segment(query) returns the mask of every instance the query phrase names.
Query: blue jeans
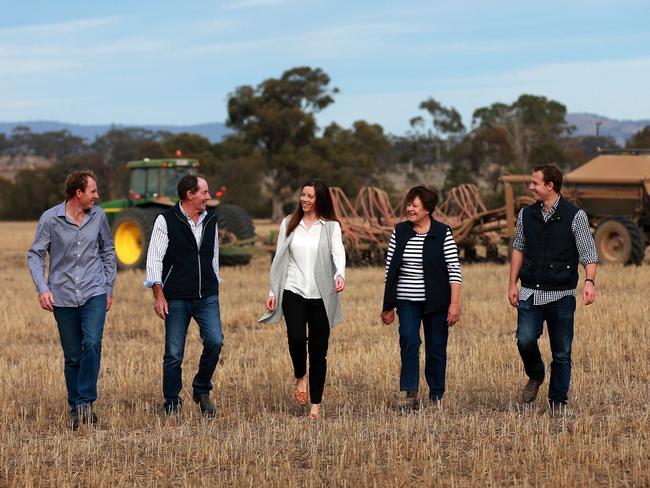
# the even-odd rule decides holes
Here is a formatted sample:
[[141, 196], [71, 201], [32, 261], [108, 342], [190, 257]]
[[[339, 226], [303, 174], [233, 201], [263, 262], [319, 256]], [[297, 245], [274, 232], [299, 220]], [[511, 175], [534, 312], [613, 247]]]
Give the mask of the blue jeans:
[[165, 350], [163, 362], [163, 392], [166, 405], [180, 403], [179, 395], [182, 389], [182, 364], [188, 327], [192, 317], [198, 323], [200, 335], [203, 343], [203, 350], [200, 358], [198, 370], [193, 380], [193, 394], [200, 395], [209, 393], [212, 389], [212, 378], [218, 362], [224, 339], [222, 332], [218, 294], [198, 299], [177, 299], [168, 301], [168, 314], [165, 320]]
[[556, 403], [566, 403], [568, 399], [568, 394], [571, 372], [571, 355], [574, 326], [574, 314], [576, 306], [576, 298], [572, 296], [566, 296], [556, 301], [543, 305], [533, 305], [533, 296], [527, 300], [519, 303], [518, 310], [518, 319], [516, 336], [518, 349], [528, 378], [543, 381], [545, 370], [538, 344], [538, 340], [543, 332], [543, 322], [546, 320], [552, 355], [551, 374], [549, 389], [549, 401]]
[[397, 300], [397, 313], [399, 317], [400, 352], [401, 356], [400, 391], [417, 391], [419, 387], [419, 348], [421, 344], [420, 326], [422, 322], [424, 332], [425, 344], [425, 377], [430, 390], [429, 395], [430, 400], [441, 400], [445, 391], [446, 359], [446, 352], [448, 336], [447, 311], [424, 314], [425, 302]]
[[64, 373], [68, 395], [68, 404], [74, 414], [78, 405], [90, 404], [97, 399], [97, 383], [100, 366], [103, 330], [105, 320], [107, 299], [105, 294], [89, 298], [84, 305], [77, 307], [54, 307], [53, 311], [57, 324], [61, 343], [64, 355]]

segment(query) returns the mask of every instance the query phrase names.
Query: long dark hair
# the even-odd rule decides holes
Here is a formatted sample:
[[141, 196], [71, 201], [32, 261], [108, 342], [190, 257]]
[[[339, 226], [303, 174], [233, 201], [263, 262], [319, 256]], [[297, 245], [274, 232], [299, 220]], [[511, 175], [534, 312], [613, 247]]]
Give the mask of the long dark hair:
[[[329, 188], [321, 179], [314, 179], [304, 183], [301, 188], [308, 187], [313, 187], [315, 192], [315, 208], [317, 216], [325, 220], [338, 221], [335, 212]], [[297, 209], [291, 215], [287, 225], [286, 234], [288, 237], [295, 229], [305, 215], [299, 200]]]

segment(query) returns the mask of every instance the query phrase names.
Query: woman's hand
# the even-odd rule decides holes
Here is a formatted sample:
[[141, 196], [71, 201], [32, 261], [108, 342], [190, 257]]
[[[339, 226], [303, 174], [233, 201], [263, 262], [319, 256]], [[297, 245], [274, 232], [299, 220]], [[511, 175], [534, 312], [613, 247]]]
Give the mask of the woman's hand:
[[342, 292], [345, 287], [345, 280], [343, 277], [339, 276], [337, 276], [335, 280], [335, 286], [336, 284], [335, 291], [338, 292]]
[[449, 327], [451, 327], [457, 323], [460, 317], [461, 310], [460, 303], [451, 303], [448, 310], [447, 321]]
[[266, 306], [269, 311], [275, 311], [276, 307], [276, 297], [273, 295], [269, 295], [267, 298], [266, 302]]
[[383, 324], [387, 325], [391, 325], [394, 322], [395, 318], [395, 314], [394, 310], [389, 310], [387, 311], [382, 311], [381, 313], [381, 317]]

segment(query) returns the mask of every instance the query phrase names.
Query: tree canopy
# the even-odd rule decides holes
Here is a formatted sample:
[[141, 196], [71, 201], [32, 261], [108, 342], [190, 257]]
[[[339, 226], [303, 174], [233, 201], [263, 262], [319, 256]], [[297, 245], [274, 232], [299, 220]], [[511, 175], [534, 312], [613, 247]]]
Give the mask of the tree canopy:
[[278, 78], [270, 78], [253, 87], [249, 85], [240, 86], [229, 96], [227, 125], [235, 130], [246, 141], [259, 150], [265, 165], [264, 171], [266, 178], [265, 182], [271, 194], [273, 218], [277, 220], [283, 216], [283, 207], [289, 195], [292, 195], [306, 176], [303, 166], [314, 156], [309, 147], [315, 140], [317, 128], [315, 114], [321, 111], [334, 102], [333, 96], [339, 89], [329, 87], [330, 77], [319, 68], [297, 67], [286, 71]]

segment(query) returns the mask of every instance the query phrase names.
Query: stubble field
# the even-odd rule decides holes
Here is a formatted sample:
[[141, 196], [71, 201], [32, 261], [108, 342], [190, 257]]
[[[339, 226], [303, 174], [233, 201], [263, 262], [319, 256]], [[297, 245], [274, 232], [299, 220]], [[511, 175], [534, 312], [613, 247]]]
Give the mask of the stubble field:
[[[40, 309], [26, 265], [26, 251], [33, 237], [35, 223], [0, 223], [0, 372], [0, 485], [17, 486], [391, 486], [650, 486], [650, 415], [648, 404], [650, 378], [648, 266], [599, 269], [596, 304], [588, 307], [577, 305], [570, 415], [553, 419], [545, 410], [546, 383], [532, 411], [518, 412], [514, 407], [525, 379], [514, 340], [516, 314], [506, 300], [507, 267], [495, 265], [464, 266], [461, 321], [450, 333], [446, 396], [442, 407], [426, 407], [417, 413], [402, 415], [392, 406], [398, 389], [399, 355], [396, 327], [379, 325], [383, 277], [382, 269], [349, 269], [344, 299], [345, 322], [334, 330], [330, 342], [328, 377], [321, 421], [309, 421], [292, 396], [293, 383], [284, 326], [260, 326], [255, 321], [263, 313], [269, 257], [258, 257], [246, 268], [225, 268], [220, 300], [225, 342], [215, 379], [216, 419], [202, 420], [190, 397], [189, 386], [201, 352], [197, 327], [192, 323], [186, 350], [182, 418], [166, 418], [160, 413], [163, 323], [153, 314], [151, 292], [142, 288], [143, 272], [120, 273], [106, 324], [97, 409], [101, 417], [99, 425], [70, 432], [63, 375], [63, 359], [53, 316]], [[551, 358], [545, 333], [542, 340], [544, 360]]]

